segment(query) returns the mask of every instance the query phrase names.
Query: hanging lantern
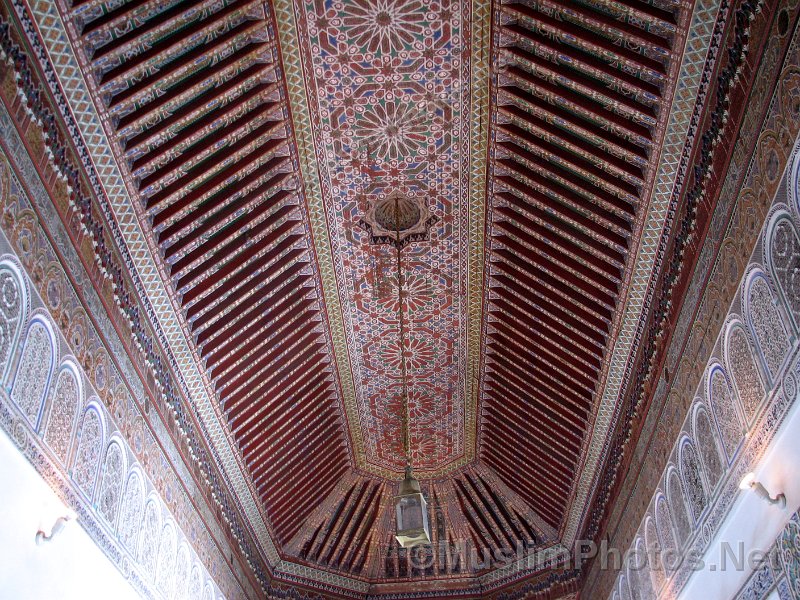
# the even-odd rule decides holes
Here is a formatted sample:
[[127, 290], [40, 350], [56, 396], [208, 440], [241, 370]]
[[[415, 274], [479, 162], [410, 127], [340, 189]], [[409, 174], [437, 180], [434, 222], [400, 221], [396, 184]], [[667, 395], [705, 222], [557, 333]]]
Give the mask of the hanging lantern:
[[415, 213], [413, 204], [399, 195], [393, 195], [380, 210], [381, 225], [388, 230], [394, 229], [395, 236], [393, 242], [397, 250], [398, 306], [399, 338], [402, 391], [400, 397], [403, 407], [403, 416], [401, 429], [403, 434], [403, 444], [406, 460], [405, 479], [400, 483], [399, 493], [395, 498], [396, 520], [396, 538], [401, 547], [409, 548], [422, 544], [429, 543], [431, 539], [426, 502], [421, 490], [419, 482], [413, 477], [411, 448], [410, 417], [408, 404], [407, 373], [405, 358], [405, 327], [403, 315], [403, 276], [401, 256], [402, 247], [400, 231], [408, 229], [410, 222], [419, 218], [419, 214]]
[[419, 482], [413, 477], [411, 468], [407, 466], [404, 480], [400, 484], [399, 494], [395, 497], [396, 519], [396, 538], [402, 548], [409, 548], [420, 544], [429, 543], [431, 539], [427, 508], [427, 504], [421, 490]]

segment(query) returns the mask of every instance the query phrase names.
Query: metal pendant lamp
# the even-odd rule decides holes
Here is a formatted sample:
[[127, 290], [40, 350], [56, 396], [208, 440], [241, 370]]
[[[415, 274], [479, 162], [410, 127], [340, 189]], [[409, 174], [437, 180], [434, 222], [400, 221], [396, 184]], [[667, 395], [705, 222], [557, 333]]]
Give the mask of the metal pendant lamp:
[[395, 496], [396, 538], [401, 547], [408, 548], [431, 542], [427, 505], [418, 480], [414, 478], [410, 446], [410, 416], [408, 403], [407, 374], [405, 358], [405, 329], [403, 311], [403, 278], [401, 256], [402, 246], [400, 238], [400, 198], [395, 198], [394, 203], [397, 258], [399, 333], [400, 337], [401, 388], [403, 415], [402, 421], [403, 443], [406, 459], [405, 476], [399, 487], [399, 494]]

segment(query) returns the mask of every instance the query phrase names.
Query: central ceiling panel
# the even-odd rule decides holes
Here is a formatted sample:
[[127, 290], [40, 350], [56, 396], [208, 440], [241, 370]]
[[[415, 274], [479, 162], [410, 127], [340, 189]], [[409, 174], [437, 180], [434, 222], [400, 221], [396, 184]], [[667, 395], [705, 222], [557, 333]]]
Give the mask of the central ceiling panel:
[[347, 408], [350, 427], [359, 429], [352, 439], [364, 441], [359, 462], [380, 472], [400, 472], [404, 466], [401, 430], [402, 417], [396, 259], [394, 247], [372, 243], [375, 228], [363, 219], [383, 197], [399, 193], [421, 204], [414, 214], [430, 211], [427, 238], [403, 249], [408, 337], [406, 346], [411, 422], [411, 451], [415, 470], [432, 475], [462, 462], [465, 455], [465, 290], [467, 275], [469, 156], [466, 145], [470, 113], [470, 2], [365, 0], [337, 1], [307, 0], [295, 8], [308, 100], [336, 279], [354, 384], [355, 402]]

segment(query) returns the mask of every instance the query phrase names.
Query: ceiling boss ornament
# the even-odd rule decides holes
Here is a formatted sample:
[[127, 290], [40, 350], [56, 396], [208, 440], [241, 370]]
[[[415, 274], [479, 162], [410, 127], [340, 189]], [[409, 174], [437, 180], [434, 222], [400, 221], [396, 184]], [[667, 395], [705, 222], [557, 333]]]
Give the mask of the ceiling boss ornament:
[[431, 225], [437, 221], [437, 217], [433, 214], [422, 199], [399, 192], [393, 192], [383, 197], [370, 201], [369, 206], [360, 224], [369, 234], [372, 243], [392, 245], [401, 248], [411, 242], [427, 240]]

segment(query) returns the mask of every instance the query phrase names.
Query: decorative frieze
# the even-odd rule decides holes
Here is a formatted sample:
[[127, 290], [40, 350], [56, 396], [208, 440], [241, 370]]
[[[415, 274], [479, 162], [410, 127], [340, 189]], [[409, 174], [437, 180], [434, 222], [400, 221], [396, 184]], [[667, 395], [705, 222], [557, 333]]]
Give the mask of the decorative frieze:
[[[794, 321], [794, 307], [787, 295], [777, 293], [774, 282], [787, 279], [781, 272], [781, 265], [800, 257], [785, 257], [787, 244], [770, 244], [778, 230], [785, 231], [800, 219], [799, 207], [782, 204], [788, 197], [777, 198], [730, 309], [727, 326], [722, 329], [706, 366], [705, 374], [670, 455], [670, 459], [637, 534], [627, 553], [628, 558], [636, 556], [638, 544], [643, 540], [656, 551], [647, 554], [647, 567], [651, 576], [645, 579], [634, 575], [638, 570], [627, 560], [609, 598], [627, 598], [629, 585], [634, 597], [675, 598], [691, 576], [691, 556], [701, 556], [721, 526], [733, 504], [742, 475], [754, 467], [797, 400], [797, 379], [800, 374], [800, 346]], [[740, 597], [763, 598], [755, 590], [770, 590], [779, 578], [757, 573]], [[660, 560], [673, 545], [673, 533], [677, 535], [680, 559], [674, 569]], [[787, 175], [789, 191], [800, 190], [800, 169], [796, 167]], [[749, 339], [758, 341], [754, 350]], [[800, 144], [793, 155], [800, 156]], [[771, 381], [765, 389], [761, 381]], [[651, 524], [654, 519], [658, 527], [654, 529]], [[666, 499], [660, 492], [667, 489]]]
[[[0, 389], [0, 425], [64, 503], [79, 515], [79, 523], [138, 593], [144, 598], [201, 598], [187, 595], [185, 578], [176, 579], [175, 556], [179, 545], [185, 565], [193, 562], [198, 581], [202, 581], [210, 592], [209, 599], [223, 598], [192, 546], [201, 540], [190, 540], [178, 526], [166, 502], [143, 472], [143, 466], [121, 435], [120, 425], [101, 402], [82, 368], [76, 366], [66, 337], [58, 330], [21, 266], [9, 251], [9, 243], [2, 236], [0, 245], [0, 273], [3, 277], [2, 292], [6, 299], [16, 298], [17, 310], [0, 311], [0, 331], [13, 331], [18, 323], [24, 324], [24, 335], [14, 339], [0, 359], [0, 371], [16, 363], [15, 384]], [[14, 394], [14, 390], [24, 383], [30, 392]], [[150, 490], [145, 511], [141, 509], [142, 496]], [[59, 356], [63, 356], [57, 370], [50, 366]], [[75, 428], [75, 415], [81, 412], [80, 424]], [[48, 415], [45, 427], [39, 415]], [[84, 395], [90, 398], [82, 411]], [[20, 301], [30, 298], [30, 307]]]

